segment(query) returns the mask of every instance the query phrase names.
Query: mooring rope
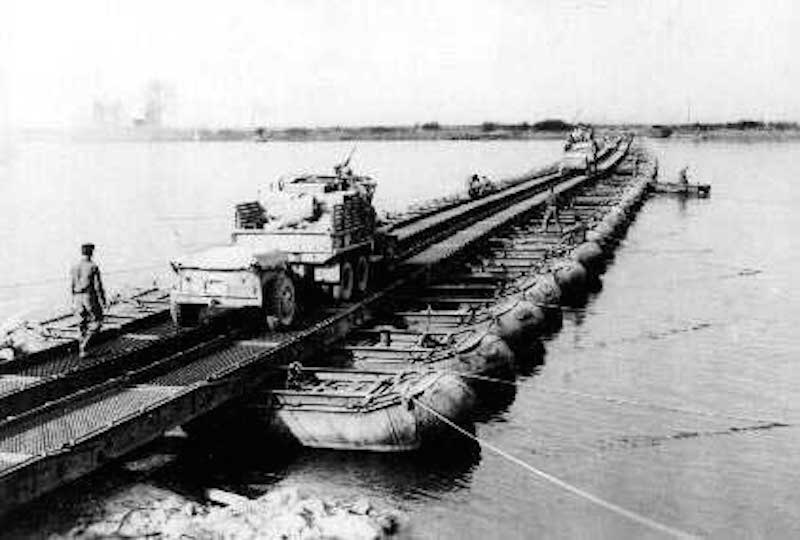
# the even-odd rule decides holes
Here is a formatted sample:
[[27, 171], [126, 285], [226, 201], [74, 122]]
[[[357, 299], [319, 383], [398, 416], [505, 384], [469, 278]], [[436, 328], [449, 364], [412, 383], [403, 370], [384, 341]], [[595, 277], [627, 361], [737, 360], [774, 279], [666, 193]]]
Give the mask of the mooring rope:
[[643, 515], [615, 504], [570, 484], [516, 457], [493, 444], [467, 431], [450, 420], [434, 409], [415, 398], [411, 398], [413, 402], [453, 429], [522, 468], [535, 475], [579, 497], [587, 500], [616, 514], [652, 529], [676, 538], [699, 538], [699, 537], [656, 521]]

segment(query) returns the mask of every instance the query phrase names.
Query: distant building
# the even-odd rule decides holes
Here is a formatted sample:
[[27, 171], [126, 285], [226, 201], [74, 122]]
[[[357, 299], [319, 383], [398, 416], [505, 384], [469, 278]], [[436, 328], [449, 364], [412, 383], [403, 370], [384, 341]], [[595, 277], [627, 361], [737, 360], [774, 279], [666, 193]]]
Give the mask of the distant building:
[[134, 126], [158, 128], [163, 126], [165, 109], [167, 109], [167, 103], [172, 96], [170, 89], [163, 83], [156, 80], [149, 83], [145, 92], [145, 102], [143, 112], [141, 116], [134, 117], [133, 122]]

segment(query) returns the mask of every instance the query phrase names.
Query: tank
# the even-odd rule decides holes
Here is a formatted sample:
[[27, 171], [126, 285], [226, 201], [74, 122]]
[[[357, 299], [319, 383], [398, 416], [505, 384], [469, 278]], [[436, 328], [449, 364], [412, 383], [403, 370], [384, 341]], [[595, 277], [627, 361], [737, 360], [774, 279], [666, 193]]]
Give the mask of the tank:
[[349, 168], [338, 164], [335, 175], [305, 175], [271, 185], [265, 196], [236, 206], [235, 225], [230, 244], [216, 247], [171, 261], [175, 276], [170, 302], [173, 319], [181, 326], [197, 325], [211, 310], [250, 308], [260, 310], [266, 326], [272, 329], [292, 326], [302, 306], [298, 298], [300, 292], [320, 287], [336, 301], [349, 301], [369, 291], [374, 265], [382, 262], [383, 254], [375, 248], [386, 244], [377, 238], [375, 211], [372, 205], [375, 183], [370, 177], [354, 175]]
[[592, 128], [588, 126], [578, 126], [570, 133], [564, 146], [564, 153], [560, 165], [559, 170], [562, 175], [571, 172], [583, 172], [587, 174], [595, 172], [598, 147], [597, 143], [594, 138], [594, 132]]

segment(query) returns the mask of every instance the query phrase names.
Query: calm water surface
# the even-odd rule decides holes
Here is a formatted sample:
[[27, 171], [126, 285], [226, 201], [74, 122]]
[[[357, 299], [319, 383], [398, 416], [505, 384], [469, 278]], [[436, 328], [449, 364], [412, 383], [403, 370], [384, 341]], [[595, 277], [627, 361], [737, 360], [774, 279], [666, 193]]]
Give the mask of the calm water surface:
[[[679, 530], [717, 538], [792, 538], [800, 536], [800, 428], [800, 371], [794, 364], [800, 356], [800, 343], [795, 326], [800, 317], [800, 301], [795, 274], [799, 259], [800, 143], [648, 142], [659, 158], [663, 176], [672, 178], [681, 164], [690, 163], [696, 179], [714, 184], [708, 201], [655, 196], [646, 203], [604, 277], [604, 288], [583, 308], [565, 312], [564, 328], [546, 341], [542, 364], [524, 368], [515, 391], [483, 414], [476, 435], [529, 464], [601, 498]], [[10, 176], [1, 183], [5, 279], [44, 279], [60, 273], [86, 234], [102, 246], [105, 266], [122, 271], [127, 265], [152, 264], [215, 235], [224, 238], [232, 203], [254, 192], [254, 179], [269, 179], [305, 162], [322, 168], [349, 148], [345, 145], [236, 145], [84, 147], [78, 151], [38, 147], [21, 150]], [[401, 507], [412, 517], [407, 536], [425, 538], [659, 538], [661, 534], [557, 488], [493, 452], [455, 438], [446, 457], [368, 455], [309, 451], [276, 461], [271, 455], [239, 467], [221, 460], [196, 467], [189, 458], [152, 480], [183, 491], [219, 486], [252, 492], [283, 484], [304, 485], [339, 494], [360, 494]], [[472, 169], [502, 175], [543, 164], [557, 154], [557, 143], [359, 143], [359, 167], [382, 178], [380, 204], [390, 209], [455, 188]], [[3, 295], [6, 302], [18, 301], [23, 288]], [[197, 216], [218, 216], [221, 222], [187, 220]], [[51, 186], [48, 192], [29, 189], [32, 183]]]

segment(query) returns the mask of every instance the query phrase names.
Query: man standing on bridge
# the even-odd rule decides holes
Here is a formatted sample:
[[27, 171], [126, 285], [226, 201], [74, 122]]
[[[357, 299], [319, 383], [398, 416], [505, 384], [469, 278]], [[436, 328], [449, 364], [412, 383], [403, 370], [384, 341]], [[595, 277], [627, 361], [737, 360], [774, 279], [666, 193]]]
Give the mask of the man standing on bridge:
[[558, 197], [554, 191], [553, 186], [550, 186], [548, 195], [546, 201], [546, 209], [540, 230], [540, 232], [546, 232], [548, 224], [552, 217], [558, 227], [559, 232], [563, 232], [563, 229], [559, 219]]
[[102, 325], [103, 313], [103, 308], [106, 304], [106, 299], [99, 268], [92, 258], [95, 245], [88, 243], [81, 246], [82, 259], [71, 268], [71, 289], [75, 311], [80, 319], [79, 328], [80, 332], [79, 351], [79, 356], [85, 359], [87, 346], [92, 336], [99, 331]]

